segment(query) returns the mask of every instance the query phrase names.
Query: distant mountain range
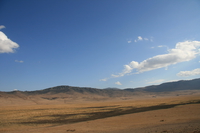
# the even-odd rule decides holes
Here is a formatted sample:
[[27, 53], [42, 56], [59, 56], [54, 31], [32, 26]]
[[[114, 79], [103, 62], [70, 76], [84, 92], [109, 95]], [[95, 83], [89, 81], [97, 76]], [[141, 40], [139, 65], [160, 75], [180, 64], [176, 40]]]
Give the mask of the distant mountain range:
[[128, 89], [124, 89], [127, 91], [132, 91], [130, 92], [139, 91], [154, 92], [169, 92], [173, 91], [186, 90], [200, 90], [200, 78], [196, 79], [190, 80], [182, 80], [174, 82], [169, 82], [163, 83], [159, 85], [155, 85], [144, 87], [137, 88], [133, 89], [132, 88]]
[[[119, 89], [117, 88], [109, 88], [101, 89], [86, 87], [82, 87], [64, 86], [58, 86], [45, 89], [41, 90], [31, 91], [19, 91], [27, 94], [47, 94], [66, 93], [70, 94], [79, 93], [83, 94], [86, 93], [102, 95], [107, 95], [111, 96], [117, 93], [122, 93], [126, 94], [126, 92], [167, 92], [183, 90], [200, 90], [200, 78], [196, 79], [190, 80], [182, 80], [173, 82], [169, 82], [163, 83], [159, 85], [153, 85], [144, 87], [134, 88]], [[14, 93], [17, 91], [13, 91], [11, 92], [7, 92], [10, 93]]]
[[0, 92], [0, 100], [5, 101], [4, 103], [8, 103], [10, 99], [10, 103], [14, 103], [16, 98], [17, 99], [21, 99], [20, 100], [38, 103], [43, 100], [49, 101], [50, 100], [55, 100], [61, 101], [81, 99], [86, 100], [99, 100], [111, 98], [120, 98], [129, 97], [140, 96], [148, 94], [149, 95], [164, 94], [171, 93], [179, 91], [189, 91], [196, 90], [200, 91], [200, 78], [196, 79], [190, 80], [184, 80], [173, 82], [169, 82], [158, 85], [155, 85], [137, 88], [128, 88], [124, 89], [112, 88], [101, 89], [85, 87], [60, 86], [53, 87], [41, 90], [31, 91], [18, 91], [4, 92]]

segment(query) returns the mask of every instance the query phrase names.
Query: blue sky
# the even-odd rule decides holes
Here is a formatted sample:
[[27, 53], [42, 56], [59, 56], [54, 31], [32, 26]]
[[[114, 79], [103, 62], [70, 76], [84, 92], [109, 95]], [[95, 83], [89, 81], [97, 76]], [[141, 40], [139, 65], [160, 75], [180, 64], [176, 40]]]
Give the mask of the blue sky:
[[130, 88], [141, 87], [154, 84], [158, 84], [171, 81], [192, 79], [200, 77], [200, 4], [200, 0], [151, 0], [73, 0], [0, 0], [0, 91], [11, 91], [15, 89], [22, 90], [37, 90], [60, 85], [65, 85], [85, 87], [105, 88], [109, 87]]

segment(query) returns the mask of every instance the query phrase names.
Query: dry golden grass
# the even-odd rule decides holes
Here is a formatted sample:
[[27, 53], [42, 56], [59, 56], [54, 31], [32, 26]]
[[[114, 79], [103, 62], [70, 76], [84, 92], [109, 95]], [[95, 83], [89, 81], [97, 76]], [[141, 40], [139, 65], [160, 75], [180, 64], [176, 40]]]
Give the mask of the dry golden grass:
[[[151, 110], [151, 108], [146, 108], [144, 107], [150, 107], [164, 105], [174, 105], [190, 103], [195, 103], [200, 101], [199, 95], [196, 96], [186, 96], [174, 97], [152, 98], [145, 99], [129, 100], [119, 100], [99, 102], [77, 102], [69, 104], [53, 105], [46, 105], [16, 106], [1, 106], [0, 111], [0, 132], [7, 131], [13, 131], [24, 128], [25, 129], [36, 127], [43, 127], [59, 125], [80, 122], [82, 121], [93, 120], [113, 116], [117, 116], [117, 115], [134, 113], [134, 109], [139, 108], [144, 108], [144, 109], [137, 112]], [[152, 108], [153, 111], [160, 108]]]

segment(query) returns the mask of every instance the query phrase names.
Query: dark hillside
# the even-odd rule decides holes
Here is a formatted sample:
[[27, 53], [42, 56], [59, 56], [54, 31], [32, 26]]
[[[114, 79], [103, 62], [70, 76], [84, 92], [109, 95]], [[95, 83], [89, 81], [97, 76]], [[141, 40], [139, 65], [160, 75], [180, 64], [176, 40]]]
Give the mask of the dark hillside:
[[63, 93], [72, 95], [75, 94], [87, 94], [94, 95], [107, 96], [111, 97], [124, 96], [130, 95], [130, 93], [126, 91], [119, 89], [100, 89], [85, 87], [80, 87], [64, 86], [55, 86], [57, 87], [46, 88], [48, 89], [33, 91], [31, 91], [23, 92], [29, 95], [33, 95], [48, 94], [54, 94]]
[[200, 78], [198, 79], [188, 80], [184, 80], [173, 82], [169, 82], [158, 85], [146, 86], [148, 87], [134, 88], [136, 89], [130, 88], [125, 89], [111, 88], [101, 89], [86, 87], [82, 87], [62, 86], [58, 86], [45, 89], [41, 90], [31, 91], [20, 91], [4, 92], [0, 92], [1, 95], [0, 96], [7, 95], [14, 95], [20, 97], [24, 96], [39, 95], [43, 95], [47, 94], [50, 95], [59, 94], [74, 95], [72, 96], [79, 95], [94, 95], [110, 97], [123, 97], [136, 95], [141, 92], [143, 93], [147, 93], [149, 92], [153, 93], [166, 92], [170, 92], [184, 90], [200, 90]]
[[131, 88], [127, 89], [124, 90], [134, 92], [139, 91], [154, 92], [169, 92], [173, 91], [186, 90], [200, 90], [200, 78], [198, 79], [188, 80], [184, 80], [173, 82], [169, 82], [158, 85], [154, 85], [140, 88], [130, 89]]

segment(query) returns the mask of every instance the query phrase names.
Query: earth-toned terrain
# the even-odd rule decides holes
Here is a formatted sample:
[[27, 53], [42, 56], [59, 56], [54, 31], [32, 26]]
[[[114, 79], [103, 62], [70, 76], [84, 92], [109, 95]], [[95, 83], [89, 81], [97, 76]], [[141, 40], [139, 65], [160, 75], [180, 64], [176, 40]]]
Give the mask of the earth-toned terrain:
[[[128, 89], [120, 90], [115, 88], [101, 89], [61, 86], [50, 88], [43, 90], [28, 92], [19, 91], [7, 92], [0, 92], [0, 132], [5, 133], [64, 133], [70, 132], [81, 133], [200, 133], [200, 91], [198, 87], [199, 84], [196, 79], [196, 86], [192, 79], [193, 85], [189, 88], [180, 89], [181, 84], [186, 85], [184, 81], [164, 84], [164, 86], [168, 86], [173, 87], [172, 83], [175, 84], [174, 90], [170, 88], [167, 92], [166, 87], [162, 90], [161, 85], [152, 87], [148, 87], [137, 89]], [[185, 81], [189, 84], [192, 82]], [[159, 92], [157, 88], [160, 88]]]

